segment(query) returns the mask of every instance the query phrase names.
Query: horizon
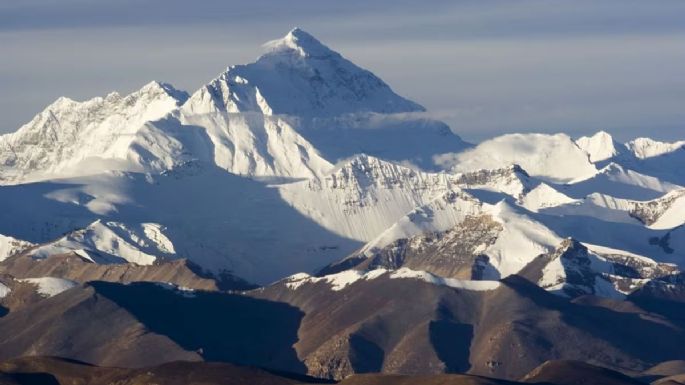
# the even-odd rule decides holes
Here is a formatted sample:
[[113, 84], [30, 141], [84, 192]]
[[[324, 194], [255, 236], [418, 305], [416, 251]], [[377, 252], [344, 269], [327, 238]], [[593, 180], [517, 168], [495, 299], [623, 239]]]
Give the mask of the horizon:
[[685, 39], [685, 3], [672, 1], [661, 2], [657, 8], [615, 1], [549, 5], [545, 2], [531, 1], [515, 3], [431, 2], [430, 11], [405, 2], [389, 10], [381, 4], [340, 6], [332, 10], [304, 0], [291, 7], [243, 7], [241, 13], [232, 13], [228, 5], [211, 1], [196, 7], [186, 7], [179, 2], [170, 2], [161, 12], [155, 0], [146, 2], [135, 17], [127, 12], [129, 4], [86, 5], [78, 0], [57, 3], [44, 0], [0, 5], [0, 38], [6, 41], [7, 60], [0, 66], [0, 83], [5, 84], [0, 103], [0, 133], [14, 132], [61, 95], [80, 101], [115, 91], [126, 95], [154, 79], [191, 93], [231, 65], [251, 62], [262, 53], [263, 44], [298, 26], [361, 67], [369, 70], [389, 84], [395, 92], [426, 107], [428, 115], [443, 121], [466, 141], [477, 142], [499, 135], [518, 132], [566, 133], [575, 138], [605, 130], [621, 142], [646, 135], [658, 140], [682, 140], [685, 129], [685, 65], [685, 52], [680, 48]]

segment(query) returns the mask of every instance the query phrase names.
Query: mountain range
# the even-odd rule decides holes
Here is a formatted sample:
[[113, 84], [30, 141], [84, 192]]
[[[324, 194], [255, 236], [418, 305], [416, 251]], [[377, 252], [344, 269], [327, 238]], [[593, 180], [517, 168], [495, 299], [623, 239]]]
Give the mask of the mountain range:
[[[21, 356], [57, 356], [103, 366], [143, 368], [179, 360], [219, 361], [338, 381], [357, 373], [422, 374], [462, 373], [518, 381], [550, 370], [567, 366], [570, 359], [621, 372], [625, 381], [647, 378], [649, 367], [685, 359], [685, 140], [669, 143], [641, 137], [622, 144], [605, 131], [577, 139], [564, 134], [508, 134], [474, 144], [462, 140], [455, 129], [430, 117], [423, 106], [396, 94], [384, 81], [340, 55], [298, 27], [284, 37], [264, 44], [265, 53], [251, 64], [231, 66], [192, 94], [155, 81], [126, 96], [115, 93], [81, 102], [61, 97], [16, 131], [0, 137], [0, 359], [11, 360]], [[355, 376], [351, 383], [381, 383]]]

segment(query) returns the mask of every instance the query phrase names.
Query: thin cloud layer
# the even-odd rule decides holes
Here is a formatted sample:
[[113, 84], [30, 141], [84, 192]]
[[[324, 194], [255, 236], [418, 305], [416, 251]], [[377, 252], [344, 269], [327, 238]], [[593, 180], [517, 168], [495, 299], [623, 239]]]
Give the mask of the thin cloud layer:
[[81, 100], [116, 90], [126, 94], [153, 79], [166, 81], [191, 92], [230, 65], [251, 61], [259, 55], [262, 43], [286, 33], [293, 25], [301, 26], [356, 63], [375, 72], [400, 93], [426, 106], [431, 114], [442, 119], [464, 138], [477, 141], [494, 135], [513, 131], [566, 132], [575, 136], [604, 129], [624, 140], [642, 134], [664, 139], [683, 137], [685, 118], [685, 4], [681, 1], [569, 1], [559, 2], [537, 1], [497, 2], [459, 1], [399, 2], [395, 1], [330, 3], [315, 1], [275, 2], [208, 1], [191, 6], [179, 1], [135, 1], [109, 2], [34, 0], [0, 3], [0, 50], [6, 60], [0, 61], [0, 132], [13, 131], [61, 94]]

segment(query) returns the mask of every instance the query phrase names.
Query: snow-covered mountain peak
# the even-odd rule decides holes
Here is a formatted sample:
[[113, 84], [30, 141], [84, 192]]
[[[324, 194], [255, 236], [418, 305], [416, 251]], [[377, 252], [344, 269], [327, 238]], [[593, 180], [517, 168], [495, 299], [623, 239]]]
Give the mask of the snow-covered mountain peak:
[[331, 55], [340, 57], [341, 56], [323, 44], [310, 34], [296, 26], [287, 35], [282, 38], [271, 41], [264, 44], [264, 48], [266, 48], [268, 53], [280, 54], [293, 52], [303, 57], [314, 56], [322, 57]]
[[589, 155], [590, 161], [594, 163], [610, 159], [614, 157], [620, 153], [620, 145], [616, 142], [610, 134], [604, 131], [600, 131], [589, 137], [585, 136], [576, 140], [576, 144]]
[[649, 258], [623, 251], [590, 244], [584, 244], [573, 238], [566, 238], [551, 252], [541, 255], [523, 270], [522, 274], [537, 281], [538, 285], [550, 291], [563, 296], [575, 297], [587, 294], [612, 298], [621, 298], [642, 286], [651, 279], [668, 276], [678, 272], [677, 267], [671, 264], [659, 263]]
[[485, 169], [456, 174], [455, 178], [460, 187], [471, 189], [481, 189], [505, 193], [518, 199], [533, 188], [536, 183], [522, 167], [517, 164], [513, 164], [502, 168], [494, 169]]
[[221, 75], [193, 95], [186, 108], [195, 112], [210, 112], [217, 108], [228, 113], [255, 112], [270, 115], [279, 114], [303, 117], [331, 117], [354, 113], [393, 113], [423, 111], [423, 107], [394, 93], [387, 84], [370, 72], [357, 66], [321, 43], [311, 35], [299, 29], [294, 29], [283, 38], [266, 44], [267, 52], [254, 63], [231, 66]]
[[626, 147], [633, 152], [636, 157], [640, 159], [645, 159], [663, 155], [679, 150], [684, 151], [685, 149], [685, 141], [667, 142], [663, 142], [644, 137], [640, 137], [626, 143]]
[[179, 105], [183, 103], [187, 100], [189, 96], [187, 92], [176, 89], [172, 84], [155, 81], [151, 81], [145, 85], [140, 89], [128, 96], [134, 96], [143, 97], [143, 95], [154, 98], [155, 97], [163, 97], [168, 96], [173, 98], [177, 100]]
[[596, 167], [590, 162], [587, 154], [577, 146], [575, 142], [566, 134], [507, 134], [483, 142], [474, 148], [457, 154], [443, 155], [438, 160], [444, 167], [451, 167], [454, 172], [466, 172], [484, 169], [495, 169], [517, 164], [524, 168], [529, 175], [546, 180], [563, 183], [582, 177], [588, 177], [597, 173]]
[[[40, 179], [48, 176], [54, 177], [70, 168], [66, 174], [84, 171], [83, 167], [76, 166], [84, 160], [94, 158], [118, 159], [121, 164], [127, 156], [129, 146], [135, 135], [145, 122], [161, 118], [186, 100], [187, 95], [167, 84], [152, 82], [124, 97], [116, 93], [111, 93], [105, 97], [97, 97], [81, 102], [64, 97], [58, 99], [14, 133], [0, 136], [0, 179], [10, 183], [30, 179]], [[114, 167], [110, 162], [108, 168]]]

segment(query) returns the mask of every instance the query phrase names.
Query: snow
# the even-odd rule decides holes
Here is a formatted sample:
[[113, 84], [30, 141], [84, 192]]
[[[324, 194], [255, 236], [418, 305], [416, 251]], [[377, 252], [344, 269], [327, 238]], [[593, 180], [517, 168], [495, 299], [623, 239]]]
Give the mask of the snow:
[[475, 291], [487, 291], [496, 289], [500, 286], [500, 282], [496, 281], [487, 281], [465, 280], [450, 278], [443, 278], [424, 271], [418, 271], [407, 268], [401, 268], [391, 273], [389, 278], [398, 279], [418, 279], [435, 285], [446, 286], [459, 289]]
[[[308, 117], [337, 116], [345, 114], [363, 112], [393, 113], [423, 111], [423, 107], [399, 96], [393, 92], [387, 84], [370, 72], [360, 68], [327, 47], [305, 31], [295, 27], [284, 38], [270, 42], [265, 45], [267, 52], [254, 63], [229, 67], [227, 71], [210, 84], [214, 100], [229, 112], [264, 111], [267, 105], [269, 114], [294, 115]], [[193, 103], [194, 94], [189, 103]]]
[[0, 282], [0, 299], [5, 298], [11, 291], [11, 289], [7, 286], [4, 284]]
[[360, 155], [346, 161], [339, 165], [330, 173], [319, 180], [311, 180], [279, 186], [278, 190], [282, 198], [305, 216], [315, 221], [336, 234], [356, 240], [367, 242], [386, 229], [415, 207], [427, 204], [444, 193], [456, 190], [454, 178], [445, 173], [425, 173], [367, 155]]
[[610, 159], [614, 157], [620, 153], [618, 144], [613, 139], [610, 134], [604, 131], [600, 131], [590, 137], [581, 137], [575, 141], [578, 146], [589, 155], [590, 161], [594, 163]]
[[685, 148], [685, 140], [673, 142], [662, 142], [649, 138], [641, 137], [626, 143], [626, 147], [639, 159], [645, 159], [664, 155]]
[[299, 273], [291, 276], [284, 279], [286, 285], [289, 289], [296, 290], [304, 284], [311, 283], [324, 282], [328, 283], [333, 291], [339, 291], [356, 282], [362, 280], [372, 280], [388, 272], [384, 269], [377, 269], [369, 271], [347, 270], [339, 273], [323, 276], [325, 277], [312, 277], [305, 273]]
[[368, 271], [352, 270], [347, 270], [342, 272], [321, 277], [312, 277], [305, 273], [299, 273], [286, 278], [283, 281], [288, 288], [292, 290], [296, 290], [305, 284], [324, 282], [328, 283], [333, 291], [340, 291], [356, 282], [363, 280], [373, 280], [389, 273], [389, 278], [394, 279], [418, 279], [435, 285], [444, 286], [467, 290], [479, 291], [494, 290], [499, 286], [499, 282], [495, 281], [477, 281], [446, 278], [439, 277], [424, 271], [412, 270], [408, 268], [402, 268], [394, 271], [390, 271], [385, 269], [377, 269]]
[[667, 198], [674, 197], [674, 200], [670, 202], [665, 210], [661, 212], [656, 221], [649, 226], [651, 229], [668, 229], [677, 227], [685, 224], [685, 189], [678, 190], [665, 195], [662, 199]]
[[456, 180], [460, 187], [471, 190], [481, 190], [504, 193], [516, 199], [518, 199], [532, 189], [536, 183], [519, 165], [513, 165], [499, 169], [485, 169], [464, 173], [460, 173], [456, 175]]
[[[0, 136], [0, 235], [0, 260], [33, 246], [37, 258], [70, 251], [94, 262], [151, 264], [158, 260], [188, 257], [210, 272], [228, 271], [256, 283], [269, 283], [298, 271], [310, 272], [361, 250], [365, 252], [424, 232], [449, 230], [471, 216], [485, 216], [503, 225], [495, 244], [481, 247], [501, 276], [515, 272], [537, 255], [554, 247], [562, 236], [647, 256], [658, 261], [676, 261], [685, 249], [680, 236], [685, 202], [680, 194], [685, 183], [683, 142], [666, 143], [644, 138], [620, 145], [604, 132], [574, 141], [565, 134], [513, 134], [490, 139], [473, 148], [453, 133], [448, 126], [423, 114], [423, 107], [400, 96], [375, 75], [355, 65], [299, 28], [266, 45], [264, 54], [253, 63], [232, 66], [190, 96], [156, 81], [125, 97], [114, 93], [82, 102], [61, 97], [15, 133]], [[653, 241], [670, 235], [667, 247]], [[337, 277], [343, 284], [356, 275]]]
[[18, 281], [30, 283], [35, 285], [39, 288], [37, 290], [39, 294], [45, 297], [51, 297], [61, 293], [74, 287], [78, 286], [78, 283], [67, 279], [51, 277], [42, 277], [38, 278], [31, 278], [21, 279]]
[[521, 205], [529, 210], [537, 212], [538, 210], [546, 208], [572, 204], [577, 204], [581, 202], [581, 200], [571, 198], [553, 188], [545, 183], [541, 183], [536, 187], [525, 195], [521, 200]]
[[430, 204], [416, 209], [401, 219], [387, 230], [363, 247], [356, 255], [372, 255], [373, 251], [385, 247], [397, 239], [410, 238], [418, 234], [429, 232], [441, 232], [453, 228], [464, 220], [468, 216], [476, 216], [485, 215], [501, 224], [502, 228], [495, 242], [482, 250], [481, 254], [490, 256], [490, 263], [502, 278], [516, 273], [522, 268], [539, 255], [555, 248], [561, 238], [543, 224], [530, 218], [516, 208], [503, 201], [494, 205], [484, 204], [467, 195], [451, 193], [437, 199]]
[[588, 178], [581, 178], [568, 182], [563, 191], [566, 194], [575, 198], [580, 197], [596, 192], [600, 192], [620, 198], [643, 200], [647, 200], [656, 198], [667, 192], [679, 189], [684, 187], [675, 184], [663, 181], [658, 178], [643, 174], [627, 168], [617, 163], [612, 162], [604, 167], [596, 174]]
[[30, 254], [35, 258], [46, 258], [51, 255], [68, 253], [73, 251], [95, 262], [104, 263], [128, 262], [143, 265], [150, 265], [160, 256], [171, 256], [175, 255], [174, 245], [164, 233], [164, 226], [154, 223], [143, 223], [132, 228], [119, 222], [104, 222], [97, 220], [84, 229], [74, 231], [55, 241], [34, 249]]
[[[591, 244], [583, 243], [578, 249], [572, 250], [561, 249], [556, 251], [556, 256], [544, 266], [538, 285], [553, 293], [566, 296], [564, 289], [569, 289], [608, 298], [621, 299], [651, 280], [675, 272], [675, 265], [659, 263], [649, 258], [621, 250]], [[626, 266], [633, 272], [626, 276], [622, 269], [616, 266]], [[571, 252], [568, 260], [562, 260], [561, 252]], [[587, 247], [587, 252], [583, 251], [583, 247]]]
[[442, 156], [437, 159], [445, 166], [451, 165], [454, 172], [467, 172], [487, 168], [491, 169], [504, 167], [514, 164], [518, 164], [530, 175], [554, 182], [568, 182], [575, 179], [589, 177], [596, 174], [597, 170], [589, 160], [588, 155], [573, 142], [570, 137], [564, 134], [547, 135], [543, 134], [509, 134], [485, 141], [481, 143], [473, 149], [456, 154]]
[[148, 121], [160, 118], [182, 103], [188, 96], [168, 85], [155, 82], [151, 82], [132, 94], [123, 97], [116, 93], [111, 93], [104, 98], [98, 97], [82, 102], [78, 102], [65, 98], [59, 99], [14, 133], [0, 136], [0, 183], [16, 183], [72, 175], [85, 175], [104, 169], [135, 169], [139, 167], [128, 160], [129, 147], [137, 132]]
[[373, 250], [383, 248], [398, 239], [409, 238], [422, 233], [448, 230], [464, 220], [467, 216], [480, 215], [483, 211], [482, 204], [466, 193], [460, 192], [448, 192], [438, 197], [426, 204], [413, 209], [365, 245], [357, 254], [362, 255], [373, 255]]
[[184, 286], [166, 282], [154, 282], [159, 286], [165, 289], [173, 292], [183, 297], [188, 298], [196, 298], [195, 289], [189, 288]]
[[7, 236], [0, 234], [0, 261], [1, 261], [19, 253], [26, 250], [34, 245], [33, 243], [17, 239], [10, 236]]
[[562, 241], [559, 236], [543, 224], [532, 219], [514, 207], [503, 201], [491, 207], [487, 207], [494, 219], [502, 224], [503, 230], [498, 236], [496, 241], [482, 253], [490, 257], [490, 262], [499, 273], [502, 278], [516, 273], [524, 267], [539, 255], [554, 249]]

